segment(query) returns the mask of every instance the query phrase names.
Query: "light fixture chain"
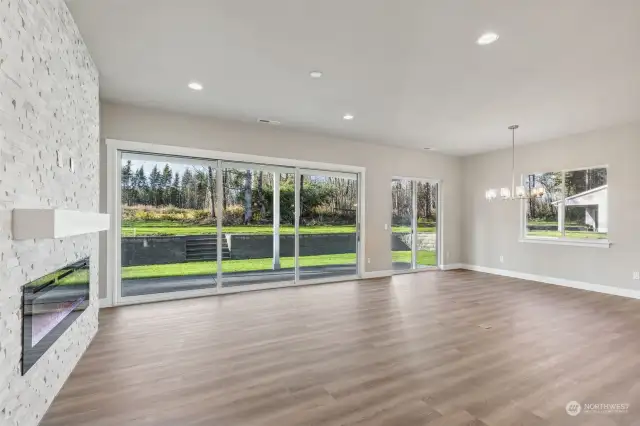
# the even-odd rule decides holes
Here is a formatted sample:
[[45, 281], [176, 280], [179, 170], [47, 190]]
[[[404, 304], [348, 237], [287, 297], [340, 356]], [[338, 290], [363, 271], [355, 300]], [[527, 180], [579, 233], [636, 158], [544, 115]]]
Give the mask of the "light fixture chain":
[[[521, 185], [516, 187], [515, 182], [515, 132], [519, 127], [519, 125], [515, 124], [508, 127], [508, 129], [512, 131], [512, 184], [511, 189], [504, 187], [500, 188], [500, 195], [503, 200], [512, 200], [532, 198], [541, 198], [545, 192], [544, 188], [531, 188], [531, 182], [528, 183], [530, 191], [528, 195], [525, 186]], [[485, 190], [485, 197], [489, 202], [497, 197], [497, 191], [494, 189]]]
[[517, 127], [516, 126], [512, 126], [512, 197], [515, 197], [515, 131]]

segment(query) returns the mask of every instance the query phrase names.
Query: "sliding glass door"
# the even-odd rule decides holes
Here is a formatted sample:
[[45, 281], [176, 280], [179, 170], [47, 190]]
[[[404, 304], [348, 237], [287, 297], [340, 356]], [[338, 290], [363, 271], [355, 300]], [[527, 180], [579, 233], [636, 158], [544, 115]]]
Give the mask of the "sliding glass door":
[[436, 182], [422, 181], [416, 181], [416, 222], [417, 226], [415, 236], [416, 268], [433, 268], [438, 266], [438, 254], [437, 250], [438, 246], [437, 218], [438, 212], [438, 190], [439, 184]]
[[401, 272], [427, 268], [436, 268], [438, 264], [438, 191], [439, 183], [435, 181], [414, 179], [394, 178], [391, 183], [392, 208], [391, 239], [392, 267], [395, 272]]
[[359, 239], [358, 220], [358, 175], [353, 174], [308, 170], [300, 170], [298, 182], [300, 206], [299, 217], [299, 279], [304, 280], [357, 274], [358, 243]]
[[[221, 170], [222, 176], [222, 238], [221, 281], [223, 286], [227, 287], [274, 282], [294, 281], [295, 275], [292, 250], [294, 229], [291, 225], [294, 206], [292, 202], [295, 198], [293, 183], [296, 169], [275, 168], [259, 165], [223, 162]], [[274, 205], [278, 205], [280, 209], [274, 209]]]
[[119, 190], [120, 222], [119, 247], [120, 275], [119, 297], [152, 299], [160, 294], [196, 291], [200, 294], [230, 291], [256, 286], [290, 285], [311, 280], [358, 276], [360, 183], [358, 174], [251, 163], [233, 162], [119, 151], [120, 181]]
[[121, 156], [120, 191], [120, 260], [121, 296], [126, 297], [212, 288], [216, 287], [217, 257], [217, 237], [216, 188], [217, 162], [195, 159], [123, 152]]
[[412, 269], [413, 262], [412, 253], [414, 230], [413, 196], [413, 181], [405, 179], [394, 179], [391, 184], [392, 202], [392, 218], [391, 227], [392, 231], [391, 244], [393, 271], [403, 271]]

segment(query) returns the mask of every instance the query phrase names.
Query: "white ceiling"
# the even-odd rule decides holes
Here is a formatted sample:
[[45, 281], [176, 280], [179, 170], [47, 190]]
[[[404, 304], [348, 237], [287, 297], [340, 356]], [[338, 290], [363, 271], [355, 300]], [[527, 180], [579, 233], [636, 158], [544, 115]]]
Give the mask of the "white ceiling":
[[[349, 137], [418, 148], [431, 147], [451, 154], [469, 154], [511, 145], [508, 124], [520, 123], [519, 142], [530, 142], [640, 119], [640, 1], [634, 0], [158, 0], [71, 0], [67, 1], [101, 74], [102, 99], [185, 112], [254, 121], [260, 117], [281, 121], [282, 125]], [[495, 44], [483, 47], [474, 44], [478, 36], [488, 29], [501, 35]], [[186, 87], [190, 80], [200, 81], [206, 89], [195, 93]], [[321, 80], [310, 79], [308, 72], [319, 69], [325, 73]], [[356, 115], [352, 122], [341, 120], [346, 112]]]

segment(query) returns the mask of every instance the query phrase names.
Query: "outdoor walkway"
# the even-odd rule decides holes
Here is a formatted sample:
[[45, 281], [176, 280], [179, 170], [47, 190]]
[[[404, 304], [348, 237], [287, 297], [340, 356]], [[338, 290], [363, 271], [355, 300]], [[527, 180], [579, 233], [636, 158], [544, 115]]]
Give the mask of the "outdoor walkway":
[[[216, 277], [212, 275], [203, 275], [201, 276], [169, 277], [122, 280], [122, 295], [125, 297], [161, 293], [202, 289], [216, 287]], [[228, 287], [287, 281], [294, 281], [294, 268], [287, 268], [276, 271], [270, 270], [250, 272], [241, 272], [223, 273], [223, 286]], [[302, 280], [357, 275], [356, 264], [341, 265], [302, 267], [300, 272]]]

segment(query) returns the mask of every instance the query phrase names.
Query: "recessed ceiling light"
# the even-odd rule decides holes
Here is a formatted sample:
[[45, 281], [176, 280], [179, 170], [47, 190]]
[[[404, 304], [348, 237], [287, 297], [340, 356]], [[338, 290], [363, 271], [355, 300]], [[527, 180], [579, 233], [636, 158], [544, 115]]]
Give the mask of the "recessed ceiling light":
[[310, 77], [313, 78], [321, 78], [323, 75], [324, 74], [320, 71], [311, 71], [310, 73]]
[[477, 44], [482, 46], [491, 44], [498, 40], [499, 36], [498, 34], [492, 32], [488, 32], [483, 34], [477, 39]]
[[345, 114], [343, 117], [344, 120], [352, 120], [354, 119], [354, 115], [350, 114]]
[[199, 91], [203, 90], [203, 85], [200, 83], [193, 81], [195, 82], [190, 82], [188, 85], [189, 88], [196, 91]]

